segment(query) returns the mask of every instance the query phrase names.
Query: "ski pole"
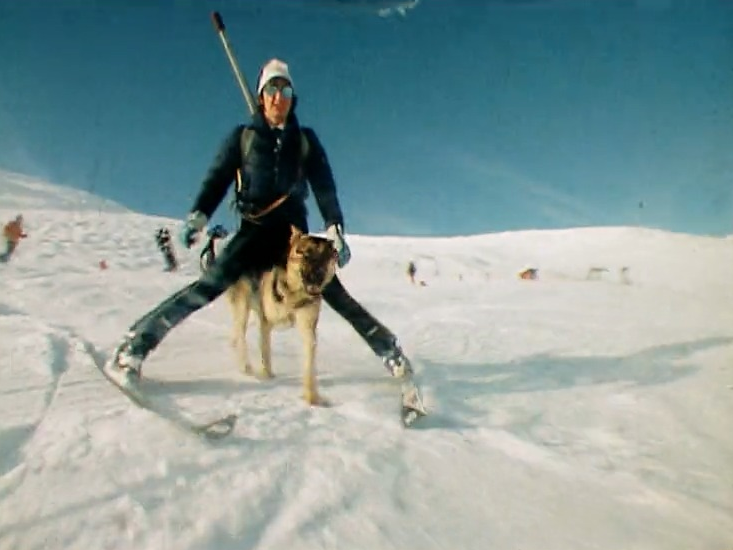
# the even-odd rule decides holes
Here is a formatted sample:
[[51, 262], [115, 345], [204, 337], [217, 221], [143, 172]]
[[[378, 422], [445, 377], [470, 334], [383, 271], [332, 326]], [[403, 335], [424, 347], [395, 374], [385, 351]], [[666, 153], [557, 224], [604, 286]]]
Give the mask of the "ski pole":
[[215, 11], [211, 15], [212, 21], [217, 32], [221, 40], [235, 76], [251, 114], [255, 113], [257, 109], [257, 104], [250, 90], [246, 80], [241, 72], [227, 37], [224, 23], [220, 13]]

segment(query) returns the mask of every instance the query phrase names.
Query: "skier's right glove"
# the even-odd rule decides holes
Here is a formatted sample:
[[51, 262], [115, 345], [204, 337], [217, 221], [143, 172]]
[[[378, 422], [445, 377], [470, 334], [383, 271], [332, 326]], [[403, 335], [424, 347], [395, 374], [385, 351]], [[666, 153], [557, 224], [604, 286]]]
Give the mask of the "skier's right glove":
[[181, 230], [179, 237], [182, 244], [187, 248], [189, 248], [197, 242], [201, 231], [205, 227], [208, 220], [206, 215], [205, 215], [199, 211], [191, 212]]

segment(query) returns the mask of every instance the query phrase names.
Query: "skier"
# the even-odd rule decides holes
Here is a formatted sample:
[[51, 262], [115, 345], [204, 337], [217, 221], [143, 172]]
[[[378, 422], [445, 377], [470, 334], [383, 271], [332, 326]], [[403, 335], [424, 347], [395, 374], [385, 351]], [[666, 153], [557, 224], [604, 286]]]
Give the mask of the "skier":
[[169, 272], [177, 270], [178, 264], [173, 247], [169, 228], [161, 227], [156, 232], [155, 238], [159, 249], [163, 255], [165, 263], [164, 271]]
[[415, 285], [415, 277], [417, 269], [415, 264], [413, 260], [408, 263], [407, 272], [408, 277], [410, 280], [411, 284]]
[[28, 236], [23, 229], [23, 216], [19, 213], [15, 219], [6, 223], [3, 229], [3, 237], [5, 241], [5, 252], [0, 255], [0, 262], [8, 262], [15, 251], [21, 239], [26, 238]]
[[[330, 165], [323, 147], [312, 129], [301, 127], [295, 114], [297, 99], [288, 64], [273, 58], [262, 67], [257, 82], [258, 108], [248, 126], [239, 124], [227, 137], [202, 183], [200, 191], [181, 231], [181, 240], [188, 249], [193, 245], [223, 199], [233, 180], [237, 181], [235, 205], [241, 217], [239, 229], [213, 263], [197, 280], [168, 298], [132, 325], [128, 333], [114, 351], [106, 368], [115, 369], [132, 382], [140, 376], [143, 361], [160, 343], [169, 331], [197, 310], [213, 301], [246, 272], [265, 270], [284, 261], [293, 225], [308, 233], [306, 201], [309, 182], [330, 238], [338, 254], [338, 265], [343, 268], [350, 260], [350, 250], [344, 237], [344, 222]], [[410, 362], [398, 344], [395, 336], [348, 293], [335, 276], [323, 293], [324, 300], [350, 324], [380, 358], [391, 374], [403, 380], [403, 385], [411, 381], [413, 371]], [[309, 147], [303, 159], [304, 140]]]

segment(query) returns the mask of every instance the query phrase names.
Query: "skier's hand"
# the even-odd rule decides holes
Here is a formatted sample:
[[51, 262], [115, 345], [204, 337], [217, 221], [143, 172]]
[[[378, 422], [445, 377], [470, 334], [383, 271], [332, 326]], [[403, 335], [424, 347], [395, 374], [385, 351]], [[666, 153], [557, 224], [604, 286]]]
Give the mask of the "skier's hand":
[[205, 226], [208, 220], [205, 214], [198, 211], [190, 213], [181, 231], [179, 237], [182, 244], [187, 248], [191, 248], [199, 239], [200, 233]]
[[347, 265], [351, 258], [351, 254], [350, 249], [344, 238], [341, 226], [337, 224], [333, 224], [327, 228], [327, 236], [333, 243], [333, 245], [336, 250], [338, 257], [338, 265], [340, 269]]

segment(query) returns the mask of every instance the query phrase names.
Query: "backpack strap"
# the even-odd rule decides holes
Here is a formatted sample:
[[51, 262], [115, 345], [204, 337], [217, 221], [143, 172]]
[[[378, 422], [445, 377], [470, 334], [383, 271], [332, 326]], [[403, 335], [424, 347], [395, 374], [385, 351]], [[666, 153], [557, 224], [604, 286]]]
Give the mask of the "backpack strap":
[[303, 180], [305, 176], [305, 164], [307, 160], [308, 156], [310, 152], [310, 144], [305, 132], [300, 128], [300, 153], [298, 171], [298, 180]]
[[305, 132], [301, 129], [300, 131], [301, 143], [300, 159], [301, 165], [305, 164], [305, 163], [310, 152], [310, 144]]
[[[249, 155], [255, 135], [255, 131], [249, 127], [245, 127], [243, 130], [241, 135], [240, 146], [242, 154], [242, 158], [246, 161], [248, 159]], [[243, 191], [242, 169], [241, 168], [236, 171], [236, 193], [239, 194]]]

